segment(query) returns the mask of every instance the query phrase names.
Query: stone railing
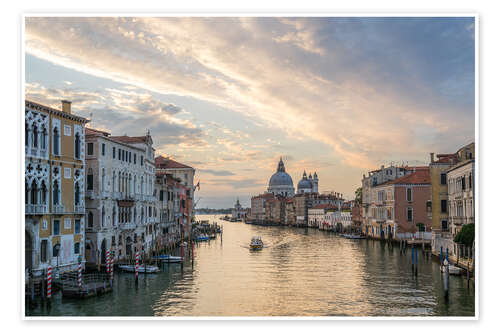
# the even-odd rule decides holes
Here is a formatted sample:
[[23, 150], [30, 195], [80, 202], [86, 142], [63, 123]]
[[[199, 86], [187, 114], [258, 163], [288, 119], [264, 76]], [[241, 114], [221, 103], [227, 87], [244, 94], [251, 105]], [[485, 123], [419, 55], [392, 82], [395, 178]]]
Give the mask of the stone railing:
[[85, 206], [81, 205], [76, 205], [74, 208], [75, 215], [76, 214], [85, 214]]
[[63, 214], [65, 210], [63, 205], [53, 205], [52, 209], [52, 213], [59, 214]]
[[95, 198], [94, 193], [94, 191], [92, 190], [87, 190], [85, 194], [86, 197], [92, 200]]
[[25, 214], [44, 214], [48, 213], [48, 206], [44, 204], [25, 204]]
[[119, 225], [120, 229], [125, 230], [133, 230], [137, 228], [137, 225], [134, 223], [124, 223]]

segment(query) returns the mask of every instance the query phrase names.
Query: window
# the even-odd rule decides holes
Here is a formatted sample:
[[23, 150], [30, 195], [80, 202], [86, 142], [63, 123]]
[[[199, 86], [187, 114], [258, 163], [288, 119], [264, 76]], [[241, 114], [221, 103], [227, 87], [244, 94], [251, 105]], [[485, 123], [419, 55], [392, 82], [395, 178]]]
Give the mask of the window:
[[93, 190], [93, 174], [87, 174], [87, 190]]
[[141, 156], [141, 166], [144, 165], [144, 159], [142, 155]]
[[59, 147], [59, 134], [58, 129], [56, 126], [53, 131], [53, 153], [54, 155], [58, 155], [60, 154]]
[[59, 247], [58, 245], [60, 244], [55, 244], [53, 247], [53, 257], [57, 257], [59, 254]]
[[71, 219], [69, 218], [65, 218], [64, 221], [64, 229], [71, 229], [71, 224], [72, 226]]
[[65, 166], [64, 171], [64, 178], [69, 179], [71, 178], [71, 168], [66, 168]]
[[461, 179], [462, 186], [462, 190], [465, 190], [466, 188], [465, 176], [464, 175]]
[[60, 233], [60, 220], [53, 220], [53, 235], [59, 235]]
[[45, 127], [42, 128], [41, 137], [41, 149], [44, 150], [47, 148], [47, 131]]
[[80, 252], [80, 243], [78, 242], [74, 244], [74, 254], [79, 254]]
[[87, 155], [93, 155], [93, 143], [87, 143]]
[[432, 213], [432, 203], [429, 199], [426, 203], [427, 214], [428, 213]]
[[160, 189], [159, 196], [159, 200], [162, 201], [163, 201], [163, 192], [165, 191], [161, 190]]
[[406, 194], [407, 196], [407, 201], [410, 202], [412, 201], [412, 190], [411, 188], [407, 188]]
[[447, 183], [447, 178], [446, 173], [441, 173], [441, 185], [446, 185]]
[[105, 143], [102, 143], [102, 156], [105, 156]]
[[90, 210], [88, 213], [87, 220], [87, 224], [89, 228], [93, 228], [93, 214]]
[[67, 125], [64, 125], [64, 135], [67, 136], [71, 136], [71, 126]]
[[448, 231], [448, 221], [446, 220], [442, 220], [441, 223], [441, 230], [444, 231]]
[[75, 186], [74, 197], [74, 204], [75, 206], [80, 204], [80, 187], [79, 182], [76, 182], [74, 188]]
[[59, 203], [59, 186], [58, 181], [55, 181], [53, 185], [53, 205], [58, 205]]
[[472, 189], [472, 174], [469, 174], [469, 189]]
[[38, 146], [38, 130], [35, 124], [33, 124], [33, 139], [32, 146], [35, 148], [39, 147]]
[[132, 154], [133, 153], [129, 152], [129, 158], [128, 162], [131, 163], [132, 161]]
[[118, 149], [118, 159], [121, 160], [122, 152], [122, 150], [120, 149]]
[[112, 149], [112, 158], [115, 159], [116, 155], [116, 149], [114, 146]]
[[409, 221], [413, 221], [413, 211], [412, 207], [408, 207], [407, 210], [407, 220]]
[[76, 219], [75, 222], [75, 233], [78, 234], [81, 232], [81, 223], [80, 219]]
[[134, 164], [136, 164], [136, 155], [134, 152]]
[[42, 263], [47, 261], [47, 250], [48, 242], [47, 240], [43, 240], [41, 241], [40, 256], [40, 260]]
[[75, 136], [75, 157], [76, 159], [80, 159], [80, 144], [81, 144], [80, 140], [80, 136], [81, 135], [77, 134]]
[[448, 200], [444, 199], [442, 200], [441, 201], [441, 213], [446, 213], [447, 211], [447, 201]]

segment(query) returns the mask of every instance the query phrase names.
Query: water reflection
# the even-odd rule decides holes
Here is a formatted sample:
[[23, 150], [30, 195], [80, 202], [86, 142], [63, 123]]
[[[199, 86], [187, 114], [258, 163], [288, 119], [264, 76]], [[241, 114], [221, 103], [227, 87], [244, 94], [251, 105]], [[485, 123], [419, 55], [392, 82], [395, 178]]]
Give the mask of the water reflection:
[[[418, 276], [413, 276], [408, 253], [400, 254], [398, 247], [390, 248], [386, 244], [375, 241], [343, 239], [333, 234], [313, 229], [308, 230], [282, 227], [263, 227], [225, 221], [223, 238], [195, 245], [194, 263], [163, 265], [161, 274], [140, 276], [139, 285], [135, 286], [133, 274], [118, 274], [115, 280], [114, 292], [100, 297], [79, 301], [63, 299], [57, 294], [50, 309], [39, 307], [28, 313], [32, 315], [137, 316], [410, 316], [418, 315], [474, 316], [474, 287], [472, 282], [467, 289], [467, 281], [459, 277], [450, 277], [450, 298], [448, 304], [444, 300], [441, 277], [438, 263], [419, 255]], [[249, 251], [248, 244], [253, 235], [261, 235], [266, 247], [261, 251]], [[200, 219], [208, 219], [222, 224], [215, 216], [201, 216]]]

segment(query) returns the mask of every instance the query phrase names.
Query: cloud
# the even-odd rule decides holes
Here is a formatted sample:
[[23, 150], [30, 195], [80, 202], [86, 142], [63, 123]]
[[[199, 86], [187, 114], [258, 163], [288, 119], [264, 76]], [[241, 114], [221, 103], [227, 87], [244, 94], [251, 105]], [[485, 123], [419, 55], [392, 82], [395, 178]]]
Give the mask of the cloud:
[[107, 125], [122, 131], [131, 125], [139, 132], [150, 126], [157, 129], [161, 150], [177, 143], [184, 153], [211, 144], [222, 149], [213, 157], [214, 161], [238, 163], [259, 161], [259, 165], [270, 165], [274, 152], [266, 152], [266, 147], [250, 149], [243, 132], [223, 126], [213, 125], [203, 129], [182, 117], [187, 111], [172, 103], [155, 103], [144, 91], [188, 97], [232, 111], [236, 121], [249, 121], [280, 137], [271, 149], [294, 149], [286, 144], [292, 140], [313, 141], [326, 147], [325, 155], [332, 156], [339, 167], [370, 169], [389, 159], [406, 160], [423, 160], [430, 151], [454, 151], [474, 136], [474, 18], [467, 17], [423, 18], [346, 17], [296, 18], [220, 18], [72, 17], [26, 18], [26, 51], [32, 55], [66, 67], [138, 88], [109, 93], [110, 102], [85, 94], [74, 96], [91, 107], [114, 108], [112, 115], [125, 122], [122, 127], [105, 118]]
[[202, 169], [197, 169], [199, 172], [211, 174], [217, 176], [231, 176], [236, 175], [232, 172], [227, 170], [220, 170]]

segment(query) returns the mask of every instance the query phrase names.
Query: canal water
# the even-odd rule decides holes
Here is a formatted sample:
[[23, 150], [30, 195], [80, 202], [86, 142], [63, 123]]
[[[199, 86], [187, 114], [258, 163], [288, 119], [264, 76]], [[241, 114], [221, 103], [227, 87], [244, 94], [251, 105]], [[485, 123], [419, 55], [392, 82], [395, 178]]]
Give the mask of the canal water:
[[[83, 300], [64, 299], [59, 292], [55, 294], [50, 308], [39, 305], [33, 309], [26, 309], [26, 316], [379, 316], [475, 316], [475, 295], [473, 282], [468, 283], [463, 277], [450, 276], [450, 298], [445, 302], [439, 263], [435, 260], [425, 259], [419, 251], [418, 274], [416, 278], [412, 272], [409, 256], [411, 251], [401, 255], [397, 246], [392, 250], [381, 242], [369, 240], [349, 240], [325, 231], [284, 227], [266, 227], [221, 221], [216, 215], [196, 216], [200, 220], [209, 220], [223, 225], [223, 236], [213, 240], [195, 245], [194, 263], [164, 265], [160, 274], [141, 275], [137, 287], [134, 281], [134, 275], [129, 273], [116, 273], [113, 293]], [[249, 251], [248, 245], [253, 235], [260, 235], [267, 246], [261, 251]]]

